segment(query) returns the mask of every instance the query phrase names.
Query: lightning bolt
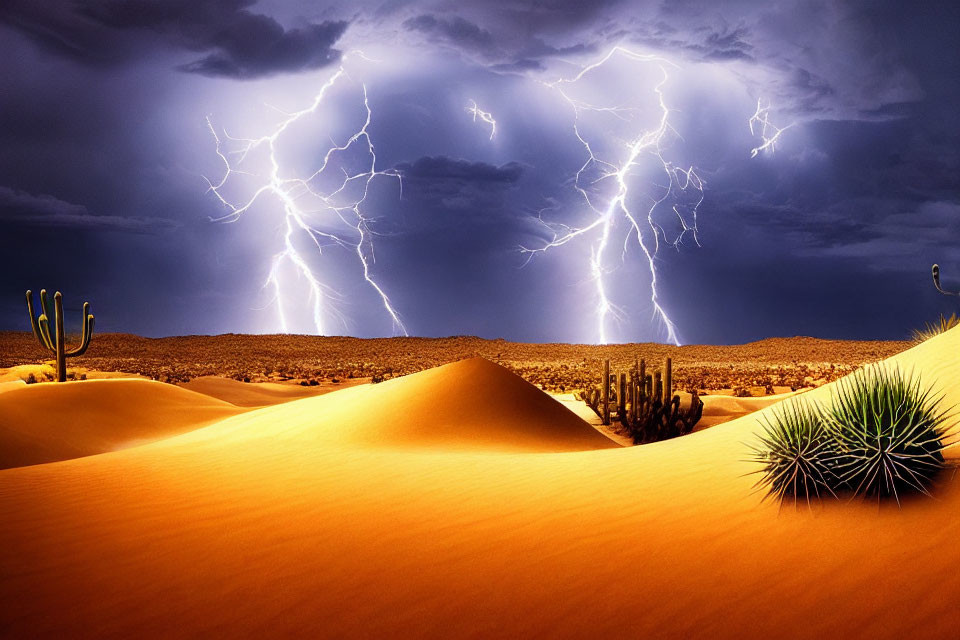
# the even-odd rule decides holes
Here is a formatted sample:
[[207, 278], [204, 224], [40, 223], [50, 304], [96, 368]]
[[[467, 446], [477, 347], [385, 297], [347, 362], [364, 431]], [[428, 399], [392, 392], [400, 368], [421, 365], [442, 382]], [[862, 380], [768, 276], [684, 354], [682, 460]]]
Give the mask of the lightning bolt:
[[[594, 63], [581, 67], [576, 76], [545, 84], [557, 92], [573, 111], [573, 130], [586, 154], [586, 159], [575, 175], [574, 186], [595, 218], [583, 228], [543, 220], [542, 213], [537, 218], [552, 234], [552, 239], [543, 246], [536, 248], [521, 247], [521, 251], [528, 254], [528, 262], [534, 255], [566, 244], [582, 236], [591, 236], [590, 276], [598, 297], [597, 326], [600, 343], [608, 342], [607, 326], [611, 318], [622, 319], [622, 310], [610, 300], [606, 279], [608, 258], [616, 220], [625, 220], [629, 226], [623, 241], [623, 258], [634, 235], [645, 258], [650, 275], [650, 300], [654, 317], [663, 324], [670, 342], [680, 345], [677, 327], [659, 301], [656, 257], [662, 243], [677, 249], [688, 232], [698, 246], [696, 214], [703, 197], [704, 184], [693, 166], [682, 168], [665, 159], [663, 154], [669, 132], [677, 135], [670, 123], [671, 112], [664, 99], [663, 89], [669, 80], [669, 70], [679, 67], [660, 56], [641, 54], [618, 46]], [[661, 79], [652, 87], [660, 110], [654, 128], [642, 130], [624, 144], [621, 157], [609, 159], [598, 157], [591, 142], [581, 129], [581, 118], [585, 112], [606, 113], [626, 121], [637, 111], [636, 107], [595, 105], [571, 96], [569, 90], [591, 72], [607, 64], [616, 55], [638, 63], [656, 65]], [[660, 163], [667, 184], [657, 186], [662, 190], [659, 195], [649, 195], [650, 206], [641, 212], [632, 212], [629, 202], [631, 175], [642, 157], [652, 157]], [[670, 198], [690, 189], [696, 194], [696, 203], [687, 208], [688, 217], [684, 216], [678, 205], [672, 206], [682, 231], [671, 239], [654, 217], [655, 211]], [[591, 192], [599, 183], [614, 182], [613, 195], [605, 198]], [[600, 178], [587, 179], [586, 172], [600, 170]]]
[[758, 98], [756, 111], [752, 117], [748, 120], [751, 135], [758, 136], [762, 139], [762, 144], [752, 149], [750, 153], [750, 158], [755, 158], [761, 151], [774, 152], [776, 143], [783, 132], [792, 127], [795, 123], [779, 128], [772, 124], [769, 119], [769, 113], [771, 106], [769, 101], [763, 106], [762, 98]]
[[481, 110], [475, 101], [471, 99], [470, 102], [470, 106], [466, 107], [466, 111], [472, 114], [474, 123], [478, 118], [482, 121], [491, 125], [489, 140], [493, 139], [496, 132], [496, 122], [491, 113]]
[[[396, 331], [408, 336], [406, 328], [386, 293], [371, 274], [371, 265], [375, 260], [372, 237], [378, 235], [371, 228], [372, 218], [363, 211], [373, 180], [382, 177], [397, 179], [402, 196], [402, 177], [396, 170], [378, 170], [376, 153], [369, 132], [372, 116], [366, 85], [361, 82], [365, 119], [362, 126], [339, 145], [334, 142], [325, 152], [319, 167], [309, 176], [288, 176], [282, 169], [278, 153], [284, 135], [292, 125], [316, 113], [333, 87], [340, 82], [353, 82], [345, 65], [348, 56], [344, 56], [342, 64], [320, 88], [308, 106], [292, 113], [282, 113], [282, 119], [265, 135], [255, 138], [234, 138], [223, 132], [223, 136], [238, 148], [224, 151], [225, 144], [208, 117], [207, 126], [215, 142], [216, 152], [226, 170], [217, 184], [206, 178], [210, 191], [229, 211], [226, 215], [212, 219], [216, 222], [236, 222], [263, 196], [272, 196], [278, 202], [284, 247], [274, 255], [264, 288], [272, 288], [282, 331], [286, 334], [289, 325], [284, 301], [293, 295], [283, 277], [283, 268], [287, 266], [306, 281], [312, 306], [313, 324], [317, 334], [325, 334], [325, 316], [333, 315], [346, 324], [335, 304], [340, 297], [336, 291], [316, 277], [304, 253], [295, 245], [297, 238], [307, 238], [320, 254], [325, 247], [337, 245], [353, 252], [359, 261], [363, 278], [377, 294]], [[260, 184], [249, 199], [238, 203], [230, 200], [223, 194], [233, 175], [253, 177]], [[337, 156], [357, 148], [365, 155], [366, 161], [359, 170], [349, 171], [337, 160]], [[244, 164], [250, 154], [256, 149], [266, 149], [269, 161], [267, 172], [248, 170]], [[320, 219], [327, 223], [341, 221], [355, 232], [349, 237], [321, 228]], [[306, 208], [305, 201], [319, 206]], [[351, 52], [369, 60], [359, 52]]]

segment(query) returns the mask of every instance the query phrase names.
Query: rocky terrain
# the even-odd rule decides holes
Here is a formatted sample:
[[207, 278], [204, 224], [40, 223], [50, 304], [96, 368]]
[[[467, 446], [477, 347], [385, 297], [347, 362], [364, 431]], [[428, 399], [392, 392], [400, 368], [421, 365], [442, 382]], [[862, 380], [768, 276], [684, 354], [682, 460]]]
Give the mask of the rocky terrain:
[[[498, 362], [545, 390], [554, 392], [575, 391], [600, 380], [604, 359], [610, 359], [612, 371], [626, 370], [638, 357], [656, 365], [668, 356], [673, 358], [675, 387], [684, 390], [730, 390], [738, 395], [761, 395], [775, 390], [816, 386], [835, 380], [863, 364], [887, 358], [911, 346], [909, 341], [838, 341], [802, 337], [773, 338], [742, 345], [725, 346], [693, 345], [678, 347], [652, 343], [611, 345], [531, 344], [468, 337], [368, 339], [290, 335], [235, 335], [170, 337], [155, 339], [125, 334], [97, 334], [85, 356], [69, 361], [67, 366], [93, 370], [132, 373], [167, 382], [182, 383], [201, 376], [217, 375], [245, 381], [289, 381], [303, 384], [336, 383], [355, 378], [390, 379], [477, 355]], [[48, 357], [27, 332], [0, 332], [0, 368], [44, 362]]]

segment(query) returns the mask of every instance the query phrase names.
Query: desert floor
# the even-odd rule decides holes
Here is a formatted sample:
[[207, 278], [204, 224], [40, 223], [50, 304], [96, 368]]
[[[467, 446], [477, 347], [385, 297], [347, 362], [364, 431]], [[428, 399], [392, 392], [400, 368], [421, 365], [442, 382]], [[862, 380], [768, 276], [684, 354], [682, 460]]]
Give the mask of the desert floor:
[[[724, 346], [704, 345], [672, 346], [652, 343], [605, 345], [516, 343], [472, 337], [367, 339], [285, 335], [245, 335], [191, 336], [153, 339], [123, 334], [97, 334], [84, 358], [67, 362], [78, 376], [87, 372], [120, 372], [181, 384], [199, 377], [218, 376], [240, 380], [344, 385], [355, 379], [393, 378], [476, 356], [496, 362], [541, 388], [553, 392], [571, 392], [600, 381], [604, 359], [610, 359], [613, 371], [626, 370], [638, 357], [658, 366], [666, 356], [673, 357], [676, 388], [686, 390], [711, 391], [738, 389], [753, 396], [764, 395], [767, 385], [780, 391], [815, 386], [838, 379], [862, 364], [890, 357], [912, 346], [912, 342], [827, 340], [801, 337], [768, 339], [743, 345]], [[5, 367], [36, 364], [45, 355], [30, 332], [0, 332], [0, 381]], [[49, 378], [54, 372], [48, 368], [44, 374]], [[37, 371], [38, 381], [44, 373]]]
[[[941, 475], [932, 498], [909, 499], [903, 505], [837, 501], [781, 508], [755, 491], [748, 447], [777, 398], [724, 398], [722, 403], [755, 402], [761, 410], [668, 442], [622, 448], [554, 399], [497, 363], [475, 357], [374, 384], [262, 385], [192, 376], [182, 387], [136, 378], [96, 379], [58, 384], [0, 383], [0, 579], [0, 637], [48, 637], [663, 637], [955, 637], [960, 624], [960, 482], [951, 471]], [[960, 405], [960, 330], [954, 330], [886, 359], [886, 366], [911, 370], [943, 394], [948, 405]], [[837, 353], [799, 353], [796, 363], [836, 363]], [[833, 383], [803, 392], [811, 399], [826, 399]]]

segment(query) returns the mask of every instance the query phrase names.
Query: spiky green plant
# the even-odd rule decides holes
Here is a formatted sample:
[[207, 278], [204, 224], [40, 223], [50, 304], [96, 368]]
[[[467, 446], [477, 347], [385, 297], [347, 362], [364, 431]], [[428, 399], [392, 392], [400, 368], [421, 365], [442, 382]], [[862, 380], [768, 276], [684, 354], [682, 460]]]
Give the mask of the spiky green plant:
[[941, 314], [938, 322], [932, 323], [928, 323], [921, 329], [913, 329], [913, 338], [915, 342], [920, 343], [960, 325], [960, 318], [956, 314], [952, 314], [948, 318]]
[[929, 495], [928, 488], [934, 476], [947, 465], [942, 452], [955, 432], [949, 410], [941, 408], [941, 397], [935, 396], [931, 388], [923, 388], [919, 379], [895, 369], [876, 365], [858, 370], [838, 383], [831, 406], [823, 412], [823, 427], [838, 449], [834, 471], [841, 486], [849, 487], [857, 495], [893, 496], [899, 504], [901, 492], [916, 491]]
[[781, 503], [789, 497], [796, 501], [820, 496], [822, 492], [835, 495], [833, 488], [836, 484], [835, 465], [837, 461], [837, 449], [825, 428], [819, 407], [794, 398], [774, 408], [769, 416], [763, 419], [764, 430], [757, 444], [751, 446], [753, 453], [750, 459], [764, 466], [757, 472], [762, 474], [756, 486], [768, 489], [767, 495], [779, 498]]

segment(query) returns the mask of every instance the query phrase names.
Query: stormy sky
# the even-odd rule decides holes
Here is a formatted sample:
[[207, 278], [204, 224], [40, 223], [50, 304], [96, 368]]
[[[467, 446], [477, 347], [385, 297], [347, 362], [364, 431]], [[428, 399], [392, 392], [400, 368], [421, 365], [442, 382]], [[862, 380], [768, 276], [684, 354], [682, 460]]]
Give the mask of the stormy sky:
[[[0, 6], [0, 300], [0, 329], [25, 330], [24, 289], [60, 289], [74, 324], [83, 300], [90, 300], [100, 330], [159, 335], [295, 332], [371, 336], [467, 334], [516, 340], [577, 342], [669, 340], [669, 320], [682, 343], [738, 343], [774, 336], [898, 339], [958, 304], [933, 290], [929, 265], [940, 262], [947, 285], [960, 289], [960, 51], [960, 12], [952, 2], [668, 1], [655, 2], [548, 0], [431, 1], [9, 0]], [[764, 142], [760, 128], [748, 126], [760, 99], [780, 135], [773, 148], [750, 153]], [[658, 139], [631, 159], [631, 148], [652, 131]], [[497, 129], [468, 110], [473, 105], [490, 115]]]

